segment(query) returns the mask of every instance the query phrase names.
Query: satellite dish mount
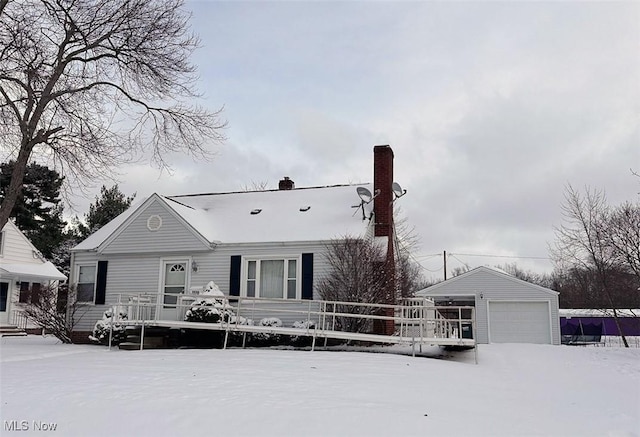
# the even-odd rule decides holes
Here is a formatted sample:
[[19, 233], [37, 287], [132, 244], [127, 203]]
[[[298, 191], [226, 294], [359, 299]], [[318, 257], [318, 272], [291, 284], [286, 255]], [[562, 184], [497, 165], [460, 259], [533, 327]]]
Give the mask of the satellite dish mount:
[[376, 190], [373, 196], [370, 190], [361, 186], [356, 188], [357, 193], [361, 200], [360, 204], [352, 206], [353, 208], [357, 208], [362, 210], [362, 215], [363, 220], [367, 219], [364, 206], [372, 201], [380, 194], [380, 190]]
[[394, 199], [392, 202], [401, 197], [405, 195], [407, 191], [406, 189], [402, 189], [400, 185], [396, 182], [392, 182], [392, 191], [394, 195]]

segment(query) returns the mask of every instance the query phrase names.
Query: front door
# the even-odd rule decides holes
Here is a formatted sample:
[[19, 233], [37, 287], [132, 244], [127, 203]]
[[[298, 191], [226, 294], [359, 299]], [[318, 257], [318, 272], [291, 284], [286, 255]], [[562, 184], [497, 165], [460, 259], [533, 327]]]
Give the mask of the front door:
[[178, 260], [176, 261], [167, 261], [163, 262], [163, 279], [160, 291], [160, 295], [158, 301], [160, 303], [161, 319], [166, 320], [176, 320], [179, 310], [176, 306], [179, 295], [185, 293], [187, 285], [188, 260]]
[[9, 319], [10, 304], [9, 287], [9, 283], [5, 282], [0, 282], [0, 325], [8, 325]]

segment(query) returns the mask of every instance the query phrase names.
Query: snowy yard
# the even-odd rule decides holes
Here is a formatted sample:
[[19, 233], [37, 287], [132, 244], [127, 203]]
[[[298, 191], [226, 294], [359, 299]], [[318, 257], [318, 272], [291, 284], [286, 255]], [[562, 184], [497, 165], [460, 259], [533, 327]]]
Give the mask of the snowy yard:
[[[0, 339], [1, 365], [0, 371], [2, 435], [113, 436], [234, 436], [239, 435], [262, 436], [371, 436], [375, 435], [396, 436], [508, 436], [531, 435], [584, 436], [640, 436], [640, 349], [630, 349], [527, 345], [480, 345], [478, 366], [473, 363], [473, 352], [454, 353], [448, 360], [377, 353], [276, 350], [260, 349], [110, 351], [100, 346], [59, 345], [54, 338], [30, 337]], [[57, 429], [46, 432], [36, 427], [47, 425]], [[30, 432], [11, 432], [22, 427]]]

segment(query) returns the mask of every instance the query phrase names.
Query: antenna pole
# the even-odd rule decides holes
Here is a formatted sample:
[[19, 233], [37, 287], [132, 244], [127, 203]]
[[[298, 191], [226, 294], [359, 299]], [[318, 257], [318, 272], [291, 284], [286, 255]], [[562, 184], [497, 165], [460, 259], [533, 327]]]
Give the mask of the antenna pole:
[[447, 280], [447, 258], [446, 251], [447, 250], [443, 251], [443, 255], [444, 273], [444, 280]]

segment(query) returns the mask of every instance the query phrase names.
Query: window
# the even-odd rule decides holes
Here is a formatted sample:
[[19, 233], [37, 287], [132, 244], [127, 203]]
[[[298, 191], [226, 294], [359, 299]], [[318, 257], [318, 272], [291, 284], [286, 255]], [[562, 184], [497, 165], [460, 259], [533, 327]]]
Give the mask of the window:
[[35, 303], [39, 301], [40, 297], [41, 288], [41, 284], [39, 283], [20, 282], [19, 299], [19, 303]]
[[77, 292], [77, 302], [94, 302], [97, 269], [96, 265], [81, 265], [78, 269]]
[[0, 231], [0, 256], [3, 256], [3, 252], [4, 238], [4, 231]]
[[275, 298], [294, 299], [299, 298], [298, 281], [298, 259], [264, 259], [262, 260], [247, 260], [246, 264], [245, 283], [245, 296], [250, 297]]

